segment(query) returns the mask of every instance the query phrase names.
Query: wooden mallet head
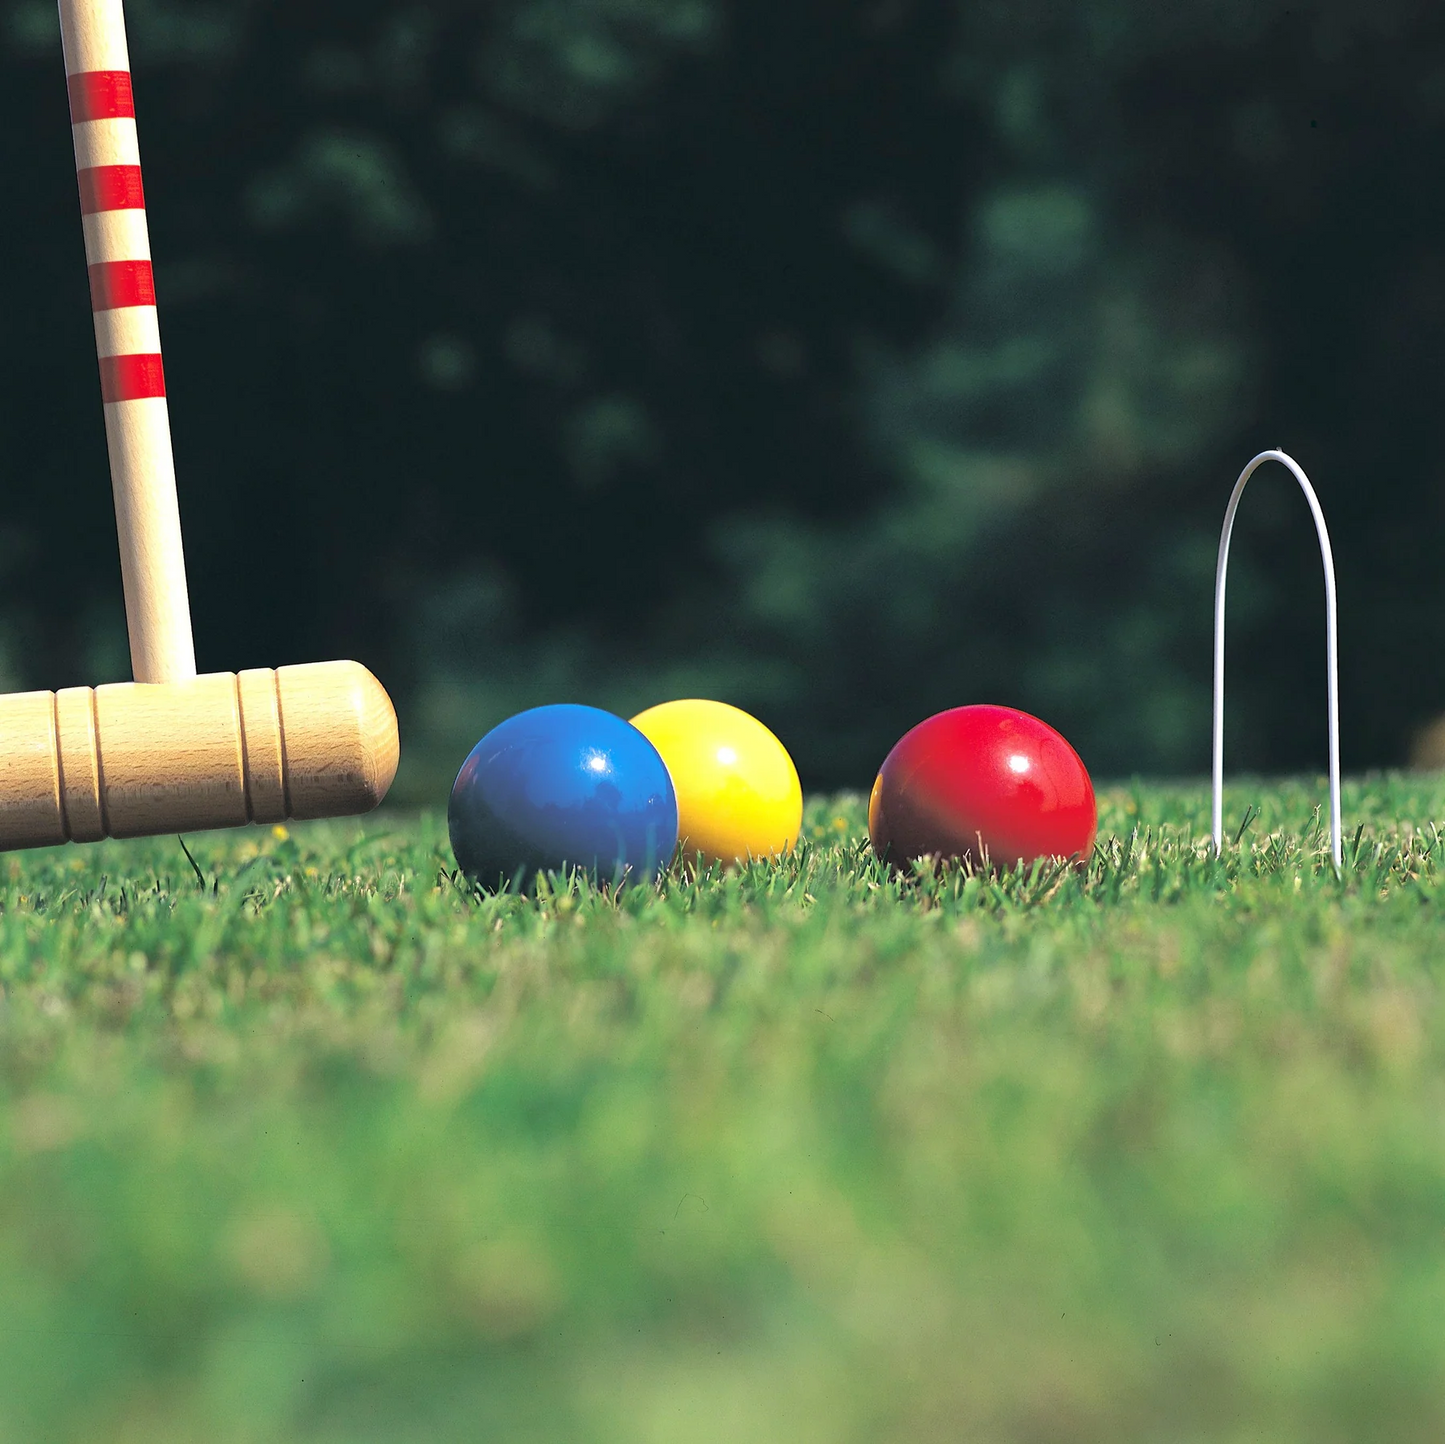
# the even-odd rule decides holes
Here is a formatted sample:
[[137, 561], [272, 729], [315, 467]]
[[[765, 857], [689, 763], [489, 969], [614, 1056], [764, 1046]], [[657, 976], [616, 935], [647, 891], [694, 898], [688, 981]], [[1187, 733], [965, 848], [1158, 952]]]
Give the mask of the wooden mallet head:
[[355, 662], [335, 662], [197, 677], [125, 30], [122, 0], [59, 0], [77, 167], [103, 396], [134, 683], [0, 696], [0, 849], [365, 812], [379, 803], [394, 777], [398, 758], [397, 719], [387, 694], [368, 670]]

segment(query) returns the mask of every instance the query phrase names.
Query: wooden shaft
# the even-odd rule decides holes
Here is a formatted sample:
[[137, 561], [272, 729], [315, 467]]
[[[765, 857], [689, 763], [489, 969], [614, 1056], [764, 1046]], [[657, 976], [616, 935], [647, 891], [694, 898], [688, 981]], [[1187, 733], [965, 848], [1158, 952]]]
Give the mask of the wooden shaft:
[[0, 850], [150, 835], [264, 822], [358, 814], [377, 806], [394, 777], [398, 758], [397, 720], [388, 696], [369, 671], [355, 662], [333, 662], [227, 674], [210, 674], [167, 685], [121, 684], [0, 696]]
[[196, 676], [185, 568], [122, 0], [58, 0], [112, 477], [133, 671], [136, 682], [181, 682]]

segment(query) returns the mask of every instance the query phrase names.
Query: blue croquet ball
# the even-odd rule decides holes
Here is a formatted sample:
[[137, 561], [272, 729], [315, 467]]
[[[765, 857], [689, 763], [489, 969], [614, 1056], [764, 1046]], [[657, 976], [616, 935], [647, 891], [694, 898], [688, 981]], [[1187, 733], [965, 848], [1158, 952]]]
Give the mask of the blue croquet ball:
[[522, 886], [539, 871], [588, 870], [601, 882], [651, 880], [672, 859], [678, 839], [678, 809], [671, 778], [656, 748], [640, 731], [621, 718], [591, 706], [563, 704], [533, 708], [502, 722], [476, 744], [461, 767], [449, 797], [448, 822], [452, 848], [461, 869], [488, 887]]

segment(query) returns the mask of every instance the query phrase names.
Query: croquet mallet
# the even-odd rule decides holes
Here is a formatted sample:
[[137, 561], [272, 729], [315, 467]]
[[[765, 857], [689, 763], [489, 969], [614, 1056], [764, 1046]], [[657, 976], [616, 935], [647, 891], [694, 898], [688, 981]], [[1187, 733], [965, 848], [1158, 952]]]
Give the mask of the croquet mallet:
[[0, 696], [0, 848], [7, 849], [366, 812], [382, 800], [399, 761], [396, 716], [386, 692], [365, 667], [345, 661], [196, 676], [195, 661], [122, 0], [59, 0], [59, 4], [134, 680], [128, 683]]

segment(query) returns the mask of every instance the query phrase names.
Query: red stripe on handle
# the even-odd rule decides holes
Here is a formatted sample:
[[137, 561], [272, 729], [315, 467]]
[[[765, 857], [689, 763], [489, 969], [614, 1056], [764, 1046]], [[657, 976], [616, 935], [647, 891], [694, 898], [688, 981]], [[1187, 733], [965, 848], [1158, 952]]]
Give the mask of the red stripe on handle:
[[133, 118], [135, 114], [131, 74], [127, 71], [91, 71], [68, 76], [68, 86], [72, 124], [112, 118]]
[[82, 214], [87, 215], [123, 209], [144, 209], [144, 200], [140, 167], [136, 165], [113, 165], [83, 169], [78, 172]]
[[93, 311], [98, 312], [137, 306], [155, 306], [156, 300], [152, 263], [148, 260], [129, 260], [94, 264], [89, 267]]
[[165, 396], [166, 392], [162, 362], [160, 354], [134, 354], [100, 358], [103, 402], [110, 403]]

